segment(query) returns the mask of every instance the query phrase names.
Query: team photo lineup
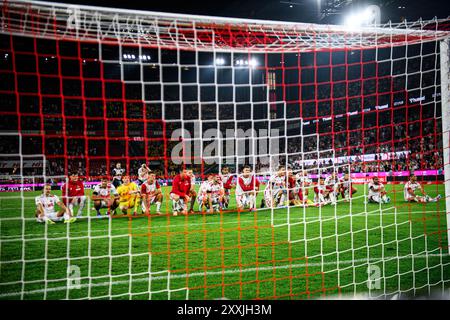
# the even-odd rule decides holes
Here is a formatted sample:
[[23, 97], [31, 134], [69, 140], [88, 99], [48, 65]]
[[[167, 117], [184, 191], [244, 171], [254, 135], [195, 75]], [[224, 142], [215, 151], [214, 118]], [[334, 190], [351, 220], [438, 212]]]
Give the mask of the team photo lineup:
[[0, 261], [0, 300], [202, 300], [395, 299], [450, 298], [450, 16], [435, 17], [449, 8], [402, 0], [326, 0], [268, 1], [228, 1], [217, 8], [212, 5], [199, 11], [194, 4], [183, 4], [186, 13], [171, 13], [171, 3], [99, 3], [71, 4], [30, 0], [0, 0]]
[[[319, 177], [318, 182], [313, 182], [305, 169], [295, 173], [290, 167], [281, 166], [271, 174], [263, 189], [257, 175], [249, 165], [243, 165], [240, 175], [232, 175], [227, 166], [222, 167], [221, 173], [207, 175], [205, 179], [197, 182], [200, 187], [196, 188], [196, 178], [192, 169], [182, 169], [173, 179], [171, 189], [168, 195], [170, 212], [173, 216], [197, 213], [211, 213], [229, 210], [231, 191], [234, 190], [237, 212], [247, 211], [254, 212], [258, 207], [271, 209], [292, 206], [306, 207], [311, 206], [319, 207], [327, 205], [336, 205], [339, 199], [348, 203], [357, 190], [352, 184], [350, 176], [347, 172], [340, 179], [334, 171], [325, 177]], [[125, 174], [120, 162], [113, 170], [113, 179], [101, 178], [101, 182], [93, 187], [90, 199], [98, 217], [116, 215], [118, 212], [125, 215], [150, 214], [162, 215], [161, 207], [164, 197], [164, 193], [156, 175], [144, 163], [139, 169], [136, 181], [132, 181], [130, 176]], [[52, 224], [60, 220], [70, 224], [83, 215], [83, 210], [88, 200], [83, 183], [80, 179], [77, 172], [68, 177], [67, 182], [61, 186], [61, 201], [58, 196], [51, 193], [51, 185], [46, 185], [41, 196], [36, 197], [37, 221]], [[404, 183], [403, 192], [404, 201], [422, 203], [437, 202], [442, 196], [429, 197], [415, 175], [410, 174], [408, 181]], [[375, 176], [367, 185], [367, 194], [364, 199], [369, 203], [388, 204], [391, 200], [379, 178]], [[264, 194], [259, 205], [257, 203], [257, 196], [260, 192]], [[59, 212], [54, 211], [56, 206], [60, 207]], [[105, 214], [101, 213], [100, 209], [106, 209]]]

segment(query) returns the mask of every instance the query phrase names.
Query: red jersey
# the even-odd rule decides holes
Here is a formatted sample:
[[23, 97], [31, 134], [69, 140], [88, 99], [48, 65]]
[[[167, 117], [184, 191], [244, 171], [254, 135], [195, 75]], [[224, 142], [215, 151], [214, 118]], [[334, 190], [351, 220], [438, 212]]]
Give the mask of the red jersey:
[[290, 189], [294, 189], [296, 186], [296, 181], [295, 177], [288, 177], [288, 188]]
[[295, 190], [294, 190], [296, 187], [296, 180], [294, 176], [290, 176], [292, 177], [288, 177], [288, 194], [289, 200], [295, 200]]
[[84, 185], [82, 181], [72, 182], [70, 181], [66, 183], [61, 187], [63, 202], [66, 202], [69, 198], [80, 197], [85, 195], [84, 190]]
[[61, 187], [63, 197], [73, 197], [84, 196], [84, 186], [83, 182], [79, 181], [75, 182], [70, 182], [63, 184], [62, 189]]
[[183, 180], [180, 175], [175, 176], [175, 177], [172, 182], [172, 188], [171, 193], [173, 193], [179, 195], [180, 197], [184, 197], [188, 196], [189, 193], [191, 188], [191, 178], [186, 176]]

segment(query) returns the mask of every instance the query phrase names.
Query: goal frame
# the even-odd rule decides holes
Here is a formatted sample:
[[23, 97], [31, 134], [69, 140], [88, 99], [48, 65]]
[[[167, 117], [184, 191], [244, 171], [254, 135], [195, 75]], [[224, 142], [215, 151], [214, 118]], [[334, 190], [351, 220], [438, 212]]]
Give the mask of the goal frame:
[[[218, 17], [122, 9], [27, 0], [0, 0], [5, 4], [1, 17], [0, 31], [14, 35], [62, 40], [91, 41], [112, 44], [158, 47], [162, 49], [202, 50], [207, 51], [230, 51], [246, 53], [291, 52], [303, 52], [336, 49], [361, 49], [373, 47], [383, 48], [418, 43], [428, 40], [441, 40], [450, 37], [450, 32], [432, 28], [442, 20], [435, 19], [428, 21], [409, 21], [405, 20], [400, 23], [389, 22], [381, 25], [354, 28], [346, 26], [277, 21]], [[34, 19], [8, 19], [9, 14], [30, 16]], [[245, 32], [246, 37], [239, 36]]]
[[[441, 97], [442, 119], [443, 148], [444, 168], [444, 176], [446, 211], [447, 233], [448, 247], [448, 251], [450, 254], [450, 195], [450, 171], [450, 96], [450, 82], [449, 78], [450, 72], [450, 58], [449, 39], [440, 40], [440, 57], [441, 79]], [[447, 72], [443, 72], [442, 70], [447, 70]]]
[[[390, 48], [433, 42], [436, 46], [436, 54], [440, 54], [440, 79], [435, 78], [435, 88], [440, 80], [441, 96], [441, 111], [442, 123], [445, 197], [446, 230], [439, 230], [440, 234], [447, 234], [448, 248], [450, 253], [450, 80], [450, 52], [449, 43], [450, 31], [433, 30], [429, 25], [438, 24], [437, 19], [426, 22], [404, 22], [397, 24], [388, 23], [384, 26], [363, 28], [355, 30], [340, 26], [324, 26], [299, 23], [241, 19], [234, 19], [137, 11], [35, 1], [17, 0], [0, 0], [2, 4], [0, 11], [0, 34], [58, 41], [71, 41], [118, 45], [120, 49], [119, 60], [122, 55], [122, 46], [134, 46], [140, 48], [152, 48], [178, 50], [204, 51], [215, 54], [220, 52], [252, 54], [299, 53], [315, 53], [323, 51], [356, 50]], [[227, 29], [236, 34], [247, 32], [251, 35], [247, 44], [243, 42], [245, 35], [237, 41], [224, 41]], [[252, 33], [258, 34], [266, 40], [259, 40]], [[21, 22], [22, 17], [29, 17], [29, 19]], [[435, 99], [435, 109], [440, 103]], [[284, 102], [284, 111], [286, 114], [286, 102]], [[439, 247], [443, 252], [445, 244]], [[287, 124], [286, 115], [283, 123]], [[273, 210], [270, 217], [273, 221]], [[128, 20], [134, 15], [134, 20]], [[234, 102], [234, 108], [239, 103]], [[110, 29], [104, 28], [110, 25]], [[281, 103], [277, 101], [269, 103]]]

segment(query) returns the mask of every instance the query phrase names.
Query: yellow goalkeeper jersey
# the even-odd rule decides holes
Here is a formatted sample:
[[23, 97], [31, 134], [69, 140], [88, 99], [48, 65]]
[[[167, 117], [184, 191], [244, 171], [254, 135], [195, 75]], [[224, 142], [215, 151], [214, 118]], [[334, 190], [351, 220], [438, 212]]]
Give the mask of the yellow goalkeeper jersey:
[[134, 194], [130, 194], [130, 192], [138, 191], [138, 186], [133, 182], [131, 182], [127, 185], [123, 185], [125, 184], [120, 185], [117, 189], [117, 193], [119, 194], [120, 198], [120, 202], [126, 202], [135, 197], [136, 195]]

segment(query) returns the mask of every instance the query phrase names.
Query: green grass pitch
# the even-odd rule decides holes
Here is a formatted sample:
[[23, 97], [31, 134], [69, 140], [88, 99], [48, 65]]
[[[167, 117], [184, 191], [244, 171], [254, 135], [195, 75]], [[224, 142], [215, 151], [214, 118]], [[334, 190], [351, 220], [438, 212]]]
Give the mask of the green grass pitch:
[[[80, 219], [70, 226], [60, 223], [53, 225], [38, 224], [34, 218], [34, 198], [39, 192], [10, 193], [0, 194], [0, 299], [212, 299], [224, 297], [231, 299], [304, 299], [328, 296], [364, 293], [374, 297], [387, 297], [396, 292], [408, 295], [418, 295], [450, 289], [450, 259], [447, 248], [447, 231], [444, 199], [437, 203], [421, 204], [406, 204], [403, 200], [402, 185], [387, 185], [392, 202], [381, 207], [375, 204], [366, 204], [364, 198], [365, 186], [357, 185], [358, 191], [351, 203], [339, 202], [337, 207], [280, 209], [238, 213], [233, 211], [220, 214], [177, 216], [154, 216], [120, 217], [96, 219], [89, 202], [84, 214], [94, 219]], [[444, 194], [443, 185], [429, 185], [425, 188], [430, 195]], [[169, 188], [164, 188], [165, 197], [162, 211], [166, 212]], [[68, 280], [68, 269], [71, 279], [79, 274], [79, 282]], [[373, 276], [380, 280], [372, 282], [367, 280]], [[233, 194], [231, 208], [235, 208]], [[258, 208], [262, 194], [258, 198]]]

